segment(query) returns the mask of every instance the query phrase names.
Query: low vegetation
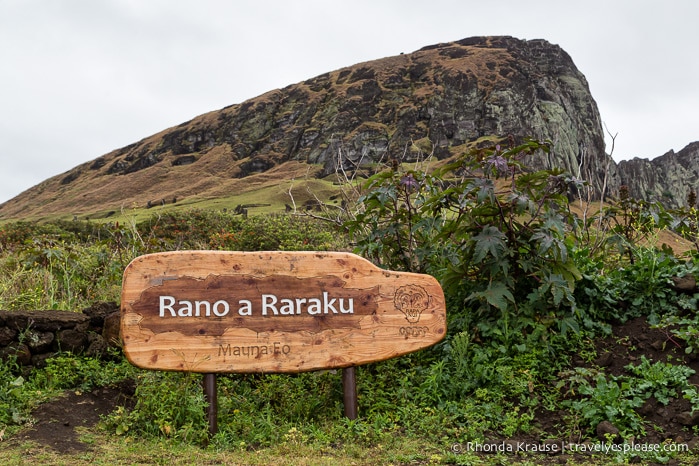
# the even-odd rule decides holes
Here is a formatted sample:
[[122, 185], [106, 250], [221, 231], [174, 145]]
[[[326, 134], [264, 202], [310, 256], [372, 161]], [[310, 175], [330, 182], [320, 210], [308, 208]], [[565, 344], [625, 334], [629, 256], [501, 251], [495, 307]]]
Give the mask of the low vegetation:
[[[591, 216], [573, 213], [570, 194], [585, 191], [584, 182], [556, 170], [531, 172], [521, 163], [523, 155], [548, 151], [549, 144], [531, 141], [519, 146], [483, 148], [437, 169], [396, 164], [362, 182], [359, 197], [325, 212], [276, 214], [243, 217], [232, 211], [196, 210], [155, 214], [146, 220], [103, 223], [68, 220], [42, 224], [10, 223], [0, 226], [0, 309], [80, 309], [98, 301], [118, 301], [123, 269], [138, 254], [183, 249], [262, 250], [353, 250], [385, 268], [432, 274], [442, 283], [448, 303], [448, 336], [431, 349], [358, 368], [360, 419], [343, 418], [341, 373], [326, 371], [288, 375], [228, 375], [219, 377], [219, 433], [208, 439], [200, 374], [143, 371], [132, 367], [117, 351], [108, 362], [77, 355], [59, 354], [43, 369], [22, 370], [8, 353], [0, 365], [0, 430], [7, 439], [31, 423], [31, 410], [64, 390], [85, 390], [133, 379], [136, 402], [107, 414], [94, 436], [115, 436], [149, 445], [175, 444], [185, 453], [254, 464], [253, 458], [296, 457], [320, 464], [328, 457], [363, 463], [472, 464], [517, 460], [537, 464], [544, 460], [535, 455], [484, 454], [469, 446], [515, 439], [542, 446], [547, 441], [631, 444], [646, 438], [660, 438], [666, 445], [680, 443], [681, 439], [649, 434], [663, 430], [640, 413], [651, 398], [661, 405], [683, 399], [691, 413], [699, 409], [699, 392], [687, 360], [651, 360], [644, 357], [628, 364], [623, 373], [611, 374], [598, 364], [597, 340], [612, 337], [611, 327], [639, 317], [665, 332], [667, 345], [676, 345], [689, 359], [699, 356], [698, 293], [672, 290], [673, 278], [699, 276], [696, 197], [685, 209], [673, 212], [623, 196]], [[691, 453], [636, 452], [570, 459], [574, 461], [695, 461]], [[658, 241], [660, 232], [671, 232], [686, 245], [681, 254]], [[616, 429], [600, 440], [599, 425], [606, 421]], [[698, 426], [684, 428], [684, 441], [699, 435]]]

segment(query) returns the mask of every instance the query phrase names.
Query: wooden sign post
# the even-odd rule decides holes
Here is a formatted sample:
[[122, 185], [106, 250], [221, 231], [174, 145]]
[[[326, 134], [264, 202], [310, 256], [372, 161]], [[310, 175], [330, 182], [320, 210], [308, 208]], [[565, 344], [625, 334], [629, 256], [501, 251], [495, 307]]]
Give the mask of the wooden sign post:
[[[124, 271], [121, 302], [121, 328], [125, 354], [132, 364], [147, 369], [200, 372], [206, 374], [256, 372], [282, 372], [291, 373], [320, 369], [351, 368], [342, 378], [354, 380], [353, 366], [392, 358], [430, 346], [446, 335], [446, 313], [444, 296], [438, 281], [429, 275], [387, 271], [356, 255], [337, 252], [268, 252], [178, 251], [145, 255], [134, 259]], [[215, 400], [215, 379], [206, 376], [207, 398]], [[356, 418], [356, 391], [354, 413]]]

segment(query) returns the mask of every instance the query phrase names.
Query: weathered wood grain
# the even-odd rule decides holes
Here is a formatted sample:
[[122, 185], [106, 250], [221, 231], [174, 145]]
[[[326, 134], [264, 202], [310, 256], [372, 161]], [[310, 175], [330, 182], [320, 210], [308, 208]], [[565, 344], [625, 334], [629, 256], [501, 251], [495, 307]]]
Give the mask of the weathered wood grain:
[[331, 252], [267, 252], [179, 251], [146, 255], [135, 259], [125, 270], [122, 288], [122, 334], [126, 356], [133, 364], [143, 368], [211, 373], [234, 372], [288, 372], [347, 367], [391, 358], [431, 346], [446, 335], [446, 312], [443, 292], [437, 281], [428, 275], [382, 270], [363, 258], [349, 253]]

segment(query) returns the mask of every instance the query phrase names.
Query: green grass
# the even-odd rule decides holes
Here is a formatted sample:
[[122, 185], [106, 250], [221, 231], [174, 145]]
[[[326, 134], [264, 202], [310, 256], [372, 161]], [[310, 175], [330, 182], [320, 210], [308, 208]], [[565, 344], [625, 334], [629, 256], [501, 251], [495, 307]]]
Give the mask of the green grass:
[[[121, 210], [104, 210], [81, 216], [77, 219], [99, 222], [141, 222], [155, 215], [177, 212], [185, 212], [192, 209], [227, 211], [233, 212], [238, 206], [247, 206], [248, 215], [262, 215], [287, 212], [286, 205], [292, 206], [296, 204], [297, 211], [304, 211], [304, 204], [316, 200], [331, 206], [339, 206], [340, 200], [341, 188], [333, 182], [332, 177], [324, 179], [316, 179], [287, 181], [277, 186], [268, 186], [240, 193], [214, 198], [207, 198], [193, 197], [184, 199], [175, 203], [157, 204], [150, 208], [125, 208]], [[68, 221], [73, 220], [73, 216], [64, 214], [41, 219], [42, 222], [61, 220]], [[293, 202], [289, 194], [290, 190], [293, 197]]]
[[[88, 447], [88, 451], [63, 453], [29, 442], [5, 444], [0, 449], [0, 463], [9, 466], [17, 466], [29, 464], [87, 466], [124, 464], [135, 465], [191, 465], [195, 464], [260, 465], [280, 464], [289, 465], [347, 466], [370, 465], [436, 465], [441, 464], [464, 465], [520, 465], [538, 466], [546, 464], [565, 464], [571, 466], [599, 466], [611, 464], [628, 464], [628, 460], [601, 455], [566, 457], [537, 454], [521, 456], [509, 454], [481, 455], [452, 451], [452, 445], [447, 442], [438, 445], [398, 436], [388, 443], [368, 446], [351, 443], [328, 446], [301, 443], [287, 442], [271, 447], [259, 449], [250, 447], [222, 448], [214, 442], [206, 447], [194, 446], [171, 440], [154, 440], [130, 437], [118, 437], [99, 429], [81, 429], [81, 439]], [[685, 454], [676, 458], [675, 465], [695, 465], [699, 458], [692, 454]], [[640, 460], [637, 464], [653, 464], [647, 460]]]

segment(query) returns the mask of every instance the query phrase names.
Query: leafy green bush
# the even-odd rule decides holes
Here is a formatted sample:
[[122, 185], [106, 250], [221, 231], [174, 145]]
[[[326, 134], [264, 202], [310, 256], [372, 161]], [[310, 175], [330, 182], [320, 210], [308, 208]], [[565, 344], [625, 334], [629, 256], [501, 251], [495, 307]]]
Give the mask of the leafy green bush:
[[[667, 405], [671, 398], [681, 398], [685, 392], [696, 388], [689, 383], [688, 378], [696, 372], [688, 366], [659, 362], [652, 363], [643, 355], [638, 365], [631, 364], [625, 367], [635, 378], [631, 385], [632, 392], [637, 394], [644, 399], [649, 399], [652, 395], [660, 404]], [[699, 408], [698, 405], [693, 408]]]
[[556, 385], [558, 389], [564, 389], [564, 400], [560, 403], [571, 410], [572, 414], [582, 420], [583, 427], [592, 434], [598, 423], [606, 420], [618, 427], [623, 435], [644, 435], [646, 426], [637, 411], [649, 398], [654, 397], [659, 403], [666, 405], [673, 399], [685, 398], [691, 401], [693, 410], [699, 409], [699, 395], [696, 388], [688, 380], [696, 371], [686, 366], [660, 362], [652, 363], [643, 355], [639, 364], [625, 366], [630, 375], [610, 376], [595, 370], [580, 367], [564, 371]]
[[[685, 314], [671, 314], [667, 315], [658, 323], [658, 327], [668, 329], [668, 340], [673, 340], [673, 336], [684, 342], [685, 354], [695, 354], [699, 353], [699, 316], [697, 313]], [[699, 297], [696, 295], [691, 298], [687, 297], [682, 301], [686, 306], [687, 309], [696, 309], [699, 305]]]
[[582, 420], [584, 426], [592, 434], [599, 423], [606, 420], [619, 428], [623, 435], [638, 435], [646, 433], [641, 416], [637, 413], [636, 409], [642, 406], [644, 399], [632, 391], [628, 381], [621, 381], [612, 376], [608, 377], [602, 373], [594, 374], [587, 369], [576, 368], [568, 378], [561, 381], [559, 387], [567, 381], [570, 392], [577, 395], [574, 399], [562, 401], [562, 405], [567, 407]]
[[245, 220], [239, 216], [226, 212], [191, 209], [185, 211], [154, 215], [150, 218], [136, 225], [137, 237], [133, 239], [139, 242], [142, 250], [141, 254], [171, 250], [204, 249], [208, 248], [211, 235], [217, 232], [228, 231], [234, 231], [240, 229]]
[[697, 196], [694, 190], [690, 190], [688, 194], [686, 205], [678, 209], [673, 212], [672, 229], [686, 239], [692, 242], [695, 253], [699, 252], [699, 206], [697, 203]]
[[342, 249], [346, 247], [342, 237], [330, 224], [316, 220], [293, 215], [283, 214], [251, 217], [242, 222], [237, 229], [228, 229], [212, 233], [209, 238], [209, 244], [212, 249], [219, 249], [249, 251], [280, 250], [287, 251], [318, 250], [333, 250]]
[[[670, 286], [672, 277], [695, 273], [699, 270], [699, 263], [674, 256], [668, 248], [659, 249], [647, 246], [637, 246], [633, 248], [634, 262], [593, 260], [583, 257], [578, 260], [583, 276], [577, 287], [575, 298], [578, 306], [587, 308], [589, 316], [596, 322], [627, 321], [625, 320], [646, 315], [651, 323], [656, 324], [661, 319], [694, 309], [697, 297], [691, 298], [673, 291]], [[581, 256], [585, 256], [587, 251], [581, 250]]]
[[24, 244], [28, 240], [30, 240], [38, 234], [38, 227], [30, 222], [21, 221], [21, 222], [8, 223], [0, 227], [0, 252], [12, 251]]
[[384, 266], [404, 270], [431, 273], [440, 280], [448, 297], [451, 311], [450, 327], [458, 331], [476, 328], [483, 336], [496, 339], [510, 346], [526, 344], [522, 337], [539, 333], [541, 327], [555, 326], [561, 334], [578, 329], [573, 293], [575, 281], [581, 277], [571, 255], [572, 243], [565, 237], [577, 225], [568, 208], [567, 192], [579, 182], [555, 170], [528, 172], [520, 161], [526, 155], [550, 150], [547, 143], [531, 141], [506, 149], [497, 146], [467, 154], [431, 173], [393, 169], [377, 174], [368, 181], [368, 192], [358, 200], [363, 207], [354, 219], [345, 224], [357, 245], [357, 252]]
[[171, 437], [194, 443], [202, 443], [207, 437], [208, 427], [205, 417], [205, 403], [200, 374], [158, 371], [142, 372], [137, 379], [136, 397], [137, 403], [133, 410], [118, 409], [105, 419], [107, 426], [114, 428], [118, 434], [135, 433], [152, 437]]
[[599, 215], [590, 219], [590, 223], [597, 223], [599, 228], [606, 232], [604, 240], [607, 244], [616, 247], [620, 255], [627, 257], [632, 265], [636, 259], [635, 255], [638, 245], [653, 237], [659, 229], [668, 228], [672, 223], [672, 215], [659, 203], [651, 203], [633, 198], [629, 192], [628, 186], [623, 185], [620, 188], [618, 201], [608, 204]]
[[138, 371], [124, 359], [118, 359], [114, 361], [107, 361], [85, 356], [74, 355], [69, 353], [56, 355], [46, 360], [46, 366], [41, 369], [35, 369], [29, 382], [33, 389], [45, 391], [68, 389], [77, 389], [81, 391], [87, 391], [99, 387], [113, 384], [133, 376]]
[[9, 357], [4, 360], [0, 359], [0, 426], [22, 423], [26, 414], [27, 392], [22, 388], [26, 380], [19, 373], [19, 368], [14, 357]]

